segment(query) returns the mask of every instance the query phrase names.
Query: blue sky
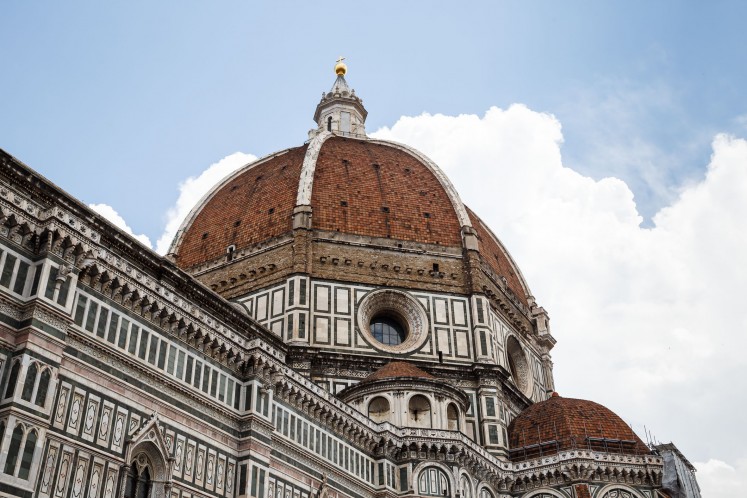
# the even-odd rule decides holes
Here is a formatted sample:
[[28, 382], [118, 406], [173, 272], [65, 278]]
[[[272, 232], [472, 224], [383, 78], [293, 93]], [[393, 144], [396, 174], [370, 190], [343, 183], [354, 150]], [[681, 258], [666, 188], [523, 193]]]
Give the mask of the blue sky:
[[[115, 207], [136, 230], [155, 238], [164, 224], [163, 214], [177, 197], [176, 183], [237, 149], [260, 155], [304, 141], [319, 94], [330, 85], [330, 67], [339, 54], [347, 57], [351, 67], [350, 79], [370, 109], [369, 130], [392, 124], [400, 115], [482, 113], [491, 106], [505, 107], [516, 101], [557, 116], [563, 124], [565, 162], [596, 179], [613, 174], [629, 183], [647, 220], [682, 183], [700, 176], [714, 131], [744, 131], [737, 118], [746, 113], [742, 89], [746, 87], [743, 21], [747, 8], [743, 2], [473, 2], [381, 2], [342, 7], [334, 2], [288, 2], [257, 5], [249, 2], [11, 2], [4, 2], [0, 51], [6, 74], [0, 83], [1, 102], [0, 145], [87, 202], [106, 202]], [[644, 143], [647, 152], [629, 152]]]
[[[337, 2], [56, 2], [4, 1], [0, 34], [0, 146], [86, 203], [110, 205], [135, 232], [156, 241], [163, 233], [172, 208], [185, 200], [183, 185], [206, 184], [206, 168], [230, 156], [212, 171], [211, 182], [247, 158], [236, 151], [259, 156], [305, 141], [316, 104], [334, 80], [332, 68], [339, 55], [347, 57], [349, 81], [369, 111], [366, 128], [422, 148], [446, 170], [467, 202], [489, 222], [518, 260], [539, 302], [548, 309], [558, 344], [554, 353], [558, 386], [574, 395], [602, 401], [634, 424], [639, 435], [644, 422], [663, 440], [673, 439], [698, 467], [709, 496], [735, 496], [747, 480], [747, 452], [732, 443], [747, 438], [740, 416], [747, 408], [747, 362], [739, 352], [747, 348], [747, 319], [722, 311], [742, 309], [747, 279], [747, 177], [747, 89], [747, 1], [379, 2], [341, 4]], [[602, 357], [614, 350], [590, 375], [576, 359]], [[719, 419], [706, 438], [697, 430]], [[476, 143], [471, 138], [484, 133], [495, 141]]]

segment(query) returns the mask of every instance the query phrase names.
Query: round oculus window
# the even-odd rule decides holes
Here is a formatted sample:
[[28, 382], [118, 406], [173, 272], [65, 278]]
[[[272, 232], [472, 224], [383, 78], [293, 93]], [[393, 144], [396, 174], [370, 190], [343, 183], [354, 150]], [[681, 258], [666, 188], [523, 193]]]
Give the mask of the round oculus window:
[[398, 320], [392, 317], [383, 315], [377, 315], [372, 318], [370, 325], [370, 331], [372, 336], [379, 342], [386, 345], [395, 346], [404, 342], [407, 335], [406, 330]]
[[394, 353], [407, 353], [415, 351], [423, 345], [428, 337], [428, 318], [424, 308], [414, 297], [407, 293], [391, 289], [380, 289], [371, 292], [364, 297], [358, 305], [357, 316], [358, 327], [370, 345], [379, 350]]

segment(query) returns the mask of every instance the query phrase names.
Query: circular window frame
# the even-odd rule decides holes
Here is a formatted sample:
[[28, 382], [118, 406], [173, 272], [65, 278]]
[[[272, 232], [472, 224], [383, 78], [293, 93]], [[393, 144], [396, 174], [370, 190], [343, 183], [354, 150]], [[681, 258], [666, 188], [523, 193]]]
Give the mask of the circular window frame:
[[[428, 338], [428, 318], [424, 307], [413, 297], [405, 292], [388, 289], [382, 289], [371, 292], [364, 297], [358, 306], [357, 319], [359, 329], [366, 340], [372, 347], [383, 352], [404, 354], [414, 352], [422, 346]], [[371, 334], [370, 325], [373, 318], [380, 315], [390, 316], [398, 320], [405, 330], [406, 337], [399, 345], [388, 345], [380, 342]]]

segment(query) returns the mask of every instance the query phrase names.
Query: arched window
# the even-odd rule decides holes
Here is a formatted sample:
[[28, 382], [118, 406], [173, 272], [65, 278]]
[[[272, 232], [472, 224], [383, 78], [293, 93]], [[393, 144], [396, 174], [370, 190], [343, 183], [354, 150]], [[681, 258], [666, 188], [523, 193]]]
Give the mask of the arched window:
[[522, 347], [518, 340], [514, 336], [510, 336], [507, 340], [506, 344], [507, 350], [507, 357], [509, 365], [509, 369], [513, 380], [517, 387], [523, 391], [527, 391], [530, 372], [528, 363]]
[[38, 368], [36, 362], [32, 362], [29, 366], [26, 373], [26, 377], [23, 388], [21, 398], [26, 401], [31, 401], [33, 393], [37, 378]]
[[459, 424], [459, 412], [454, 403], [450, 403], [447, 408], [447, 415], [448, 429], [451, 430], [455, 430], [455, 431], [460, 429]]
[[[152, 442], [147, 442], [144, 447], [139, 447], [135, 450], [136, 455], [132, 463], [127, 472], [127, 478], [125, 482], [124, 498], [149, 498], [152, 496], [164, 496], [164, 484], [168, 479], [166, 466], [162, 463], [153, 460], [148, 456], [156, 449]], [[153, 458], [160, 458], [160, 456], [153, 454]]]
[[13, 432], [8, 450], [4, 471], [5, 474], [14, 475], [16, 465], [24, 434], [23, 425], [18, 424]]
[[368, 407], [368, 417], [377, 422], [382, 422], [387, 420], [389, 416], [390, 410], [390, 405], [389, 401], [385, 398], [381, 396], [377, 396], [370, 401]]
[[330, 115], [327, 120], [327, 131], [332, 131], [332, 118]]
[[137, 487], [138, 477], [138, 472], [135, 464], [133, 463], [130, 469], [125, 485], [124, 498], [134, 498], [134, 494]]
[[20, 361], [16, 361], [13, 365], [8, 379], [8, 383], [7, 388], [5, 394], [5, 398], [13, 397], [20, 369]]
[[151, 478], [150, 473], [148, 467], [144, 467], [138, 478], [138, 483], [136, 495], [136, 498], [148, 498], [150, 493], [151, 485]]
[[479, 498], [494, 498], [493, 494], [487, 487], [483, 487], [480, 491], [479, 496]]
[[408, 404], [408, 426], [413, 427], [431, 427], [431, 407], [429, 399], [422, 395], [416, 395], [411, 397]]
[[150, 495], [152, 484], [151, 476], [149, 466], [142, 466], [139, 470], [137, 464], [133, 463], [126, 483], [124, 497], [127, 498], [148, 498]]
[[447, 477], [443, 471], [434, 467], [430, 467], [423, 470], [420, 474], [418, 483], [419, 495], [436, 496], [450, 496], [450, 491]]
[[472, 491], [472, 487], [467, 476], [463, 475], [460, 479], [460, 488], [461, 498], [472, 498], [473, 496]]
[[49, 368], [45, 368], [42, 372], [40, 378], [34, 403], [40, 407], [44, 407], [45, 402], [48, 390], [51, 377], [51, 372]]
[[17, 476], [22, 479], [28, 479], [32, 463], [37, 440], [37, 432], [33, 430], [28, 433], [24, 447], [23, 453], [21, 459], [20, 468]]

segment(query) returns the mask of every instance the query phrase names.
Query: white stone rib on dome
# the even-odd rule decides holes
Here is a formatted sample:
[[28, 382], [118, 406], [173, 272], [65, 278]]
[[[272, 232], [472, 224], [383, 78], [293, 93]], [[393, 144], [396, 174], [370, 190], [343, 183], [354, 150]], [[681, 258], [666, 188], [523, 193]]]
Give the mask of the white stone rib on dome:
[[299, 180], [298, 192], [297, 195], [296, 206], [310, 206], [315, 169], [318, 157], [322, 146], [326, 140], [334, 136], [334, 133], [327, 131], [323, 131], [318, 134], [309, 142], [303, 162]]
[[[371, 143], [392, 147], [405, 152], [417, 159], [429, 169], [437, 179], [446, 192], [457, 215], [461, 227], [472, 227], [467, 211], [456, 190], [442, 170], [429, 158], [417, 150], [401, 143], [385, 140], [366, 138], [360, 138]], [[309, 144], [304, 160], [300, 176], [296, 206], [310, 206], [312, 194], [315, 169], [320, 150], [326, 140], [336, 135], [332, 132], [324, 131], [313, 138]]]
[[427, 156], [416, 149], [407, 145], [393, 141], [369, 138], [370, 143], [385, 145], [399, 149], [413, 156], [419, 160], [431, 171], [441, 184], [450, 200], [459, 220], [461, 227], [472, 227], [471, 221], [466, 210], [465, 206], [453, 185], [443, 171]]

